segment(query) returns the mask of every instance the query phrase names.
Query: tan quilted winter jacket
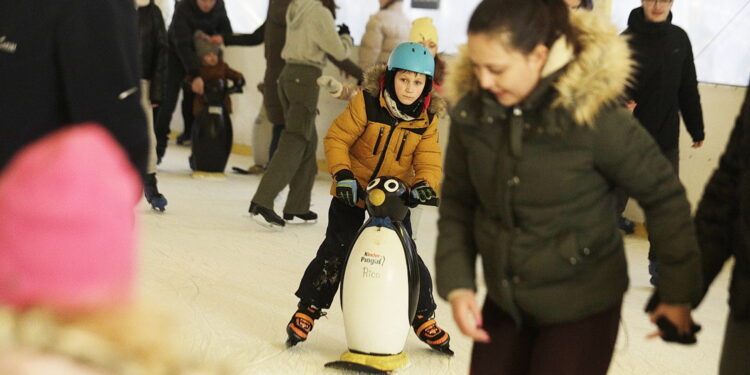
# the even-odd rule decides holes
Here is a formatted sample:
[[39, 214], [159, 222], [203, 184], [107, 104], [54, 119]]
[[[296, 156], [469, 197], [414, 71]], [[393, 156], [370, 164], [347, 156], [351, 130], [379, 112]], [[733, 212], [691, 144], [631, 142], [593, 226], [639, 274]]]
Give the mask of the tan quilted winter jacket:
[[391, 52], [398, 44], [408, 41], [409, 34], [411, 23], [402, 10], [402, 1], [397, 1], [385, 9], [382, 9], [370, 17], [364, 34], [361, 41], [359, 52], [359, 66], [364, 70], [378, 63], [386, 63]]

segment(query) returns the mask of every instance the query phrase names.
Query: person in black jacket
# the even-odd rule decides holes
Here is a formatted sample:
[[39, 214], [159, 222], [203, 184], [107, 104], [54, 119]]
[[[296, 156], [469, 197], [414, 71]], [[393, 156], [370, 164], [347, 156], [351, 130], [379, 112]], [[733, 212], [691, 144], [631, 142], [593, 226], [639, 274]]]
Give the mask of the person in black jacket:
[[750, 357], [746, 354], [750, 346], [750, 90], [745, 99], [740, 115], [737, 119], [725, 152], [721, 158], [718, 169], [713, 174], [706, 187], [696, 213], [696, 231], [702, 254], [704, 294], [726, 262], [733, 256], [735, 261], [730, 289], [730, 313], [727, 322], [719, 373], [721, 375], [733, 375], [746, 374], [750, 366]]
[[144, 195], [153, 208], [163, 211], [167, 203], [166, 198], [159, 191], [157, 186], [156, 171], [157, 160], [156, 151], [156, 140], [154, 128], [154, 115], [159, 104], [162, 100], [166, 73], [167, 50], [168, 46], [166, 30], [162, 14], [160, 8], [156, 5], [154, 0], [135, 0], [138, 11], [139, 29], [140, 33], [142, 70], [141, 79], [141, 93], [142, 105], [146, 115], [148, 125], [149, 145], [149, 153], [147, 171], [145, 176]]
[[[172, 114], [176, 106], [179, 91], [184, 79], [188, 76], [197, 77], [192, 82], [193, 90], [202, 92], [203, 80], [198, 77], [199, 61], [194, 49], [193, 40], [194, 33], [199, 30], [211, 36], [212, 43], [223, 44], [225, 36], [232, 34], [232, 28], [226, 12], [223, 0], [182, 0], [177, 3], [168, 33], [169, 43], [169, 49], [167, 61], [167, 75], [165, 91], [156, 122], [157, 144], [156, 149], [158, 161], [161, 160], [166, 150]], [[183, 89], [183, 100], [182, 111], [184, 123], [184, 133], [177, 139], [180, 145], [190, 139], [193, 119], [192, 111], [193, 93], [190, 89]]]
[[139, 89], [140, 70], [136, 10], [132, 0], [67, 0], [59, 1], [26, 0], [0, 2], [0, 170], [4, 168], [18, 150], [37, 139], [69, 124], [85, 122], [97, 122], [104, 126], [124, 148], [133, 164], [141, 174], [145, 173], [148, 145], [145, 116], [139, 102]]
[[[622, 33], [628, 37], [636, 62], [636, 73], [632, 88], [627, 92], [628, 104], [634, 115], [655, 139], [663, 153], [672, 164], [675, 172], [679, 174], [679, 114], [681, 113], [687, 129], [693, 140], [692, 148], [701, 147], [705, 137], [702, 111], [691, 44], [686, 31], [671, 23], [672, 16], [671, 7], [674, 0], [642, 0], [642, 6], [631, 11], [628, 21], [628, 28]], [[618, 210], [621, 229], [629, 233], [633, 232], [633, 224], [621, 216], [627, 202], [627, 197], [621, 194], [618, 200]]]

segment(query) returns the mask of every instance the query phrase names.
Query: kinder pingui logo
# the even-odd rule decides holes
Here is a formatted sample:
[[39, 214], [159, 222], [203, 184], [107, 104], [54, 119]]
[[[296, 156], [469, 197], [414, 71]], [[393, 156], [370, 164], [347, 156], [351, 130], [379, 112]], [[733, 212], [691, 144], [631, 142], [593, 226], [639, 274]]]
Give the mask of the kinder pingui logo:
[[375, 253], [369, 252], [365, 252], [363, 256], [361, 257], [360, 261], [361, 263], [365, 263], [371, 266], [378, 265], [382, 267], [384, 265], [385, 261], [385, 256]]
[[9, 53], [15, 53], [18, 44], [7, 40], [7, 36], [0, 36], [0, 51], [6, 52]]

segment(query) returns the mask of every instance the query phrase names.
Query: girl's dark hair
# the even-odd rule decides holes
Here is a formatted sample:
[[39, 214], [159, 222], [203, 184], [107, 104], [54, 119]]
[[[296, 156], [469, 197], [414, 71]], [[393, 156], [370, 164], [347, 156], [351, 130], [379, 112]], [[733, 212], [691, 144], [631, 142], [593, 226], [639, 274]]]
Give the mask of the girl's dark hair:
[[474, 11], [470, 19], [467, 32], [470, 34], [487, 33], [491, 34], [504, 33], [508, 35], [511, 46], [525, 54], [529, 53], [539, 44], [549, 47], [561, 36], [565, 36], [576, 52], [580, 50], [577, 34], [579, 33], [570, 23], [570, 12], [563, 0], [483, 0]]

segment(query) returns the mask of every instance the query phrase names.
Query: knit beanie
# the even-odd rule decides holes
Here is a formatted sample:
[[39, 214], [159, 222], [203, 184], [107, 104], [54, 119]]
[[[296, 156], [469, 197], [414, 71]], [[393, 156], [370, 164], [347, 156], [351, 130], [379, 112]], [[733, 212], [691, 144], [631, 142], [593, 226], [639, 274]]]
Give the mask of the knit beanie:
[[194, 33], [194, 43], [197, 57], [202, 61], [203, 57], [211, 53], [219, 54], [221, 49], [219, 45], [212, 43], [205, 38], [209, 36], [202, 31], [199, 30]]
[[65, 128], [43, 138], [21, 150], [0, 175], [0, 304], [20, 309], [38, 306], [73, 312], [108, 307], [127, 302], [130, 296], [135, 264], [135, 220], [134, 208], [140, 197], [141, 187], [139, 178], [123, 150], [107, 131], [97, 124], [85, 124]]
[[428, 17], [423, 17], [415, 19], [412, 23], [412, 27], [410, 32], [409, 41], [411, 42], [420, 43], [424, 41], [433, 41], [437, 46], [438, 42], [438, 34], [436, 29], [432, 22], [432, 18]]

